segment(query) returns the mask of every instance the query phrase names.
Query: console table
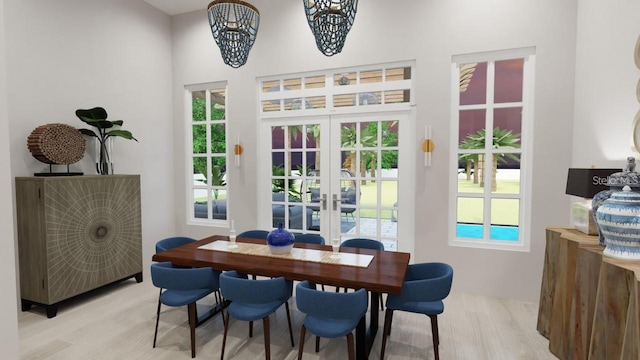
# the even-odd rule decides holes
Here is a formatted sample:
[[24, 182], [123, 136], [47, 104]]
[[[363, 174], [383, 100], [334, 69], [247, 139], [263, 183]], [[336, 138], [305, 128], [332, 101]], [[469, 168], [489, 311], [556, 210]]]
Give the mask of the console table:
[[46, 306], [47, 317], [54, 317], [61, 301], [119, 280], [134, 277], [138, 282], [142, 281], [142, 249], [141, 238], [140, 177], [136, 175], [97, 175], [85, 176], [18, 177], [15, 181], [20, 280], [20, 294], [23, 311], [29, 310], [32, 304]]
[[572, 228], [549, 227], [546, 231], [546, 244], [545, 259], [540, 297], [537, 330], [544, 336], [548, 338], [550, 351], [561, 359], [636, 359], [640, 357], [640, 261], [619, 260], [602, 255], [603, 247], [598, 245], [598, 237], [586, 235]]

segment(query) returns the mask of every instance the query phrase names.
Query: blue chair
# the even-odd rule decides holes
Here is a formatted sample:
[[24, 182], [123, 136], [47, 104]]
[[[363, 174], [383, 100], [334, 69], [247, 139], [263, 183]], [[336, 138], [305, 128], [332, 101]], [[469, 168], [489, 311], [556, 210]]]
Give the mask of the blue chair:
[[341, 243], [341, 247], [354, 248], [361, 248], [384, 251], [384, 246], [381, 241], [365, 238], [352, 238], [345, 241]]
[[[341, 247], [352, 248], [362, 248], [367, 249], [384, 251], [384, 244], [377, 240], [365, 238], [352, 238], [345, 241], [341, 243]], [[379, 301], [381, 306], [381, 310], [384, 310], [383, 297], [380, 293]], [[339, 291], [338, 287], [335, 291]]]
[[[158, 253], [165, 251], [184, 245], [198, 241], [190, 237], [178, 236], [176, 237], [171, 237], [163, 239], [158, 241], [155, 246], [157, 254]], [[217, 289], [215, 292], [215, 299], [217, 304], [221, 304], [221, 300]], [[160, 294], [162, 294], [162, 287], [160, 290]]]
[[295, 233], [295, 241], [301, 243], [317, 244], [321, 245], [325, 245], [325, 239], [321, 235], [315, 234], [307, 234]]
[[433, 345], [434, 349], [435, 359], [439, 359], [439, 350], [438, 352], [439, 339], [437, 319], [437, 315], [444, 311], [444, 305], [442, 300], [448, 296], [452, 285], [453, 273], [452, 267], [448, 264], [436, 262], [409, 265], [407, 269], [401, 295], [396, 295], [390, 294], [387, 298], [384, 328], [382, 342], [381, 355], [380, 360], [384, 359], [386, 340], [390, 333], [392, 321], [393, 313], [396, 310], [428, 315], [431, 321]]
[[188, 237], [184, 237], [178, 236], [180, 237], [171, 237], [163, 239], [157, 242], [155, 246], [156, 250], [156, 253], [158, 253], [172, 249], [176, 247], [180, 246], [197, 241], [198, 240]]
[[269, 315], [273, 313], [283, 304], [285, 305], [292, 348], [294, 344], [288, 301], [292, 294], [292, 282], [281, 277], [272, 279], [260, 280], [248, 280], [246, 276], [235, 271], [228, 271], [220, 275], [220, 288], [224, 298], [231, 301], [226, 311], [227, 315], [223, 316], [224, 324], [224, 332], [221, 356], [221, 360], [223, 360], [230, 315], [239, 320], [250, 322], [249, 337], [253, 336], [253, 321], [263, 319], [264, 342], [266, 359], [270, 360], [270, 334]]
[[315, 286], [304, 280], [296, 286], [296, 300], [298, 309], [306, 315], [302, 326], [298, 356], [298, 360], [302, 359], [306, 329], [316, 336], [316, 352], [319, 352], [319, 338], [338, 338], [346, 335], [350, 360], [354, 359], [354, 340], [352, 332], [366, 313], [368, 305], [368, 295], [365, 289], [361, 289], [354, 292], [342, 293], [325, 292], [316, 290]]
[[238, 234], [237, 237], [245, 237], [249, 238], [262, 239], [266, 240], [269, 233], [269, 231], [263, 230], [248, 230]]
[[195, 329], [197, 321], [196, 306], [196, 301], [210, 294], [219, 288], [219, 276], [220, 272], [207, 268], [174, 268], [170, 262], [151, 264], [151, 275], [154, 286], [160, 288], [161, 292], [158, 303], [153, 346], [155, 348], [156, 344], [160, 314], [162, 304], [173, 307], [188, 305], [188, 318], [190, 327], [191, 345], [191, 355], [193, 359], [196, 353], [195, 348]]

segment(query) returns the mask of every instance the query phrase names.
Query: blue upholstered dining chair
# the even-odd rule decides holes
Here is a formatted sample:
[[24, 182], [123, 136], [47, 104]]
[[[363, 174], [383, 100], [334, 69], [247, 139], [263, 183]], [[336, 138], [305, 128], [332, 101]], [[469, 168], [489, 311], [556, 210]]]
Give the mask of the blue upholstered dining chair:
[[155, 348], [156, 344], [160, 314], [162, 304], [173, 307], [188, 306], [188, 321], [190, 326], [191, 348], [191, 356], [195, 358], [195, 329], [197, 321], [196, 306], [196, 301], [210, 294], [219, 288], [219, 278], [220, 272], [212, 270], [211, 268], [181, 268], [173, 267], [170, 262], [165, 262], [161, 263], [156, 263], [151, 265], [151, 274], [153, 285], [161, 289], [157, 310], [157, 316], [154, 335], [153, 347]]
[[362, 248], [375, 250], [379, 250], [384, 251], [384, 245], [380, 241], [372, 239], [364, 238], [352, 238], [345, 241], [341, 243], [341, 247], [354, 248]]
[[163, 239], [158, 241], [155, 246], [156, 250], [156, 253], [158, 253], [172, 249], [176, 247], [180, 246], [197, 241], [198, 240], [188, 237], [176, 236], [178, 237], [171, 237]]
[[298, 309], [306, 315], [301, 330], [298, 359], [302, 359], [306, 329], [316, 336], [316, 352], [319, 352], [319, 338], [338, 338], [346, 335], [350, 360], [354, 359], [354, 342], [353, 331], [366, 313], [368, 305], [368, 295], [365, 289], [361, 289], [354, 292], [344, 293], [325, 292], [316, 290], [315, 286], [304, 280], [296, 286], [296, 301]]
[[269, 233], [269, 231], [263, 230], [248, 230], [238, 234], [237, 237], [245, 237], [249, 238], [262, 239], [266, 240]]
[[295, 242], [304, 243], [314, 244], [325, 245], [325, 239], [321, 235], [315, 234], [307, 234], [295, 233]]
[[431, 321], [432, 335], [435, 359], [439, 359], [439, 335], [438, 330], [437, 315], [444, 311], [444, 304], [442, 300], [448, 296], [452, 285], [453, 274], [453, 270], [451, 266], [447, 264], [438, 262], [413, 264], [408, 266], [401, 294], [397, 295], [391, 294], [387, 296], [385, 319], [380, 360], [384, 359], [384, 355], [387, 338], [390, 333], [393, 315], [393, 312], [397, 310], [428, 315]]
[[284, 304], [285, 306], [292, 348], [294, 344], [288, 300], [292, 295], [292, 281], [286, 280], [282, 277], [263, 280], [251, 280], [235, 271], [228, 271], [220, 275], [220, 287], [223, 297], [231, 302], [227, 308], [225, 317], [223, 312], [224, 326], [224, 333], [221, 354], [221, 360], [223, 360], [230, 317], [231, 316], [239, 320], [250, 322], [249, 337], [253, 336], [253, 321], [263, 319], [264, 342], [266, 359], [270, 360], [270, 334], [269, 315], [273, 313]]
[[[341, 247], [352, 248], [361, 248], [375, 250], [384, 251], [384, 244], [377, 240], [365, 238], [352, 238], [348, 239], [341, 243]], [[379, 294], [379, 299], [381, 310], [384, 310], [383, 299], [382, 294]], [[335, 290], [339, 292], [339, 288]]]
[[[160, 240], [156, 243], [155, 247], [156, 249], [156, 253], [158, 253], [169, 250], [184, 245], [198, 241], [195, 239], [190, 237], [178, 236], [175, 237], [171, 237]], [[219, 295], [219, 290], [215, 290], [215, 299], [217, 304], [221, 304], [221, 299]], [[160, 294], [162, 294], [163, 289], [160, 287]]]

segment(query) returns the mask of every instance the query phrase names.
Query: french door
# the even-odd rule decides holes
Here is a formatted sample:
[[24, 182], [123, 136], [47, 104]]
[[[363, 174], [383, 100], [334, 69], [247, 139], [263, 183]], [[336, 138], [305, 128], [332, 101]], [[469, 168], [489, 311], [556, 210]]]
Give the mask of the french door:
[[264, 179], [262, 183], [262, 222], [264, 226], [276, 227], [280, 224], [294, 232], [321, 234], [328, 242], [338, 236], [343, 240], [356, 237], [366, 237], [382, 241], [386, 250], [397, 250], [410, 251], [413, 247], [413, 240], [399, 244], [398, 238], [413, 239], [413, 210], [413, 173], [412, 168], [410, 118], [409, 112], [390, 112], [332, 116], [311, 116], [267, 119], [263, 120], [262, 136], [264, 150], [262, 159]]

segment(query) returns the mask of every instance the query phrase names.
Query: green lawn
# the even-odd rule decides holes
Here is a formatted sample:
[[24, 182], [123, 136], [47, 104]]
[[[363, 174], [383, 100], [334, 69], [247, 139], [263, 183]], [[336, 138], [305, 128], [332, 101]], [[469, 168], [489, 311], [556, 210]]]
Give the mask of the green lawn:
[[[494, 199], [492, 205], [492, 224], [511, 225], [518, 225], [519, 209], [519, 201], [512, 199]], [[471, 198], [460, 198], [458, 210], [458, 222], [467, 223], [483, 223], [482, 212], [483, 203], [481, 199]], [[494, 193], [511, 194], [518, 194], [520, 183], [518, 179], [499, 179], [497, 183], [497, 191]], [[459, 192], [476, 193], [484, 192], [484, 188], [470, 181], [462, 179], [458, 181], [458, 188]]]

